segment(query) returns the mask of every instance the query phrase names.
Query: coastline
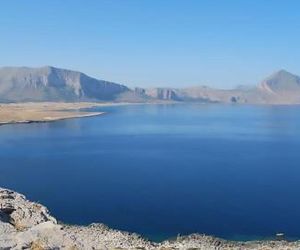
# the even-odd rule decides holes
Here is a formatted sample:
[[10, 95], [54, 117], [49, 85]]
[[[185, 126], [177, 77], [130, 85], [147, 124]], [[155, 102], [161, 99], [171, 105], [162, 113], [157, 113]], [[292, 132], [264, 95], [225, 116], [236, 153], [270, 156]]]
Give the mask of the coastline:
[[105, 114], [105, 112], [92, 112], [94, 113], [84, 114], [72, 115], [68, 116], [56, 117], [47, 117], [44, 119], [35, 120], [35, 119], [24, 120], [10, 121], [4, 122], [0, 122], [0, 126], [5, 125], [14, 124], [18, 124], [35, 123], [40, 123], [53, 122], [61, 120], [73, 119], [77, 118], [81, 118], [97, 116]]
[[[64, 102], [36, 102], [14, 103], [0, 103], [0, 125], [16, 124], [29, 123], [35, 123], [50, 122], [68, 119], [80, 118], [96, 116], [105, 114], [105, 112], [101, 112], [83, 111], [83, 109], [87, 109], [95, 107], [120, 106], [127, 105], [163, 105], [186, 104], [186, 102], [164, 101], [158, 101], [156, 102], [152, 102], [132, 103], [122, 102], [118, 103], [112, 102], [101, 103], [97, 102], [72, 102], [68, 103]], [[238, 104], [241, 105], [248, 105], [271, 106], [287, 106], [283, 104]], [[233, 105], [224, 103], [221, 105]], [[220, 104], [219, 102], [214, 104]]]
[[225, 240], [215, 237], [202, 234], [193, 234], [186, 236], [179, 236], [173, 240], [166, 240], [159, 243], [147, 240], [138, 234], [112, 229], [103, 224], [93, 224], [86, 226], [65, 225], [59, 222], [51, 215], [46, 207], [38, 203], [27, 200], [25, 196], [16, 192], [4, 188], [0, 188], [0, 249], [79, 249], [146, 249], [204, 249], [208, 250], [213, 249], [274, 249], [300, 249], [300, 241], [270, 240], [246, 241], [247, 242]]
[[112, 106], [117, 104], [109, 103], [93, 103], [89, 102], [71, 103], [48, 102], [34, 103], [20, 103], [0, 104], [0, 125], [28, 123], [51, 122], [61, 120], [77, 118], [81, 118], [101, 115], [106, 112], [98, 112], [82, 111], [82, 109], [97, 107]]
[[36, 123], [51, 122], [68, 119], [81, 118], [103, 115], [106, 112], [101, 112], [83, 111], [83, 109], [87, 109], [97, 107], [119, 106], [130, 105], [146, 105], [153, 104], [157, 105], [162, 104], [173, 104], [177, 102], [167, 102], [147, 102], [143, 103], [111, 102], [106, 102], [102, 103], [96, 102], [69, 102], [71, 103], [63, 102], [35, 102], [13, 103], [0, 103], [0, 125], [16, 124], [29, 123]]

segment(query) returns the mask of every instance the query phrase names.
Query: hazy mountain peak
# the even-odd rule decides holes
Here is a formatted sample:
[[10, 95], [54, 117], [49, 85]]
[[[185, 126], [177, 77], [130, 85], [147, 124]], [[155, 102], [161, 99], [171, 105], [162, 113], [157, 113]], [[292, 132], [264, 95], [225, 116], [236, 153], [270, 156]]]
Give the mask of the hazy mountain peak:
[[276, 71], [275, 70], [274, 74], [291, 74], [291, 73], [284, 69], [280, 69]]
[[285, 80], [289, 78], [293, 78], [297, 77], [297, 76], [288, 71], [284, 69], [282, 69], [275, 71], [275, 72], [266, 78], [265, 80]]
[[300, 77], [289, 72], [283, 69], [277, 71], [265, 79], [259, 86], [260, 88], [272, 93], [287, 92], [299, 91], [300, 89]]

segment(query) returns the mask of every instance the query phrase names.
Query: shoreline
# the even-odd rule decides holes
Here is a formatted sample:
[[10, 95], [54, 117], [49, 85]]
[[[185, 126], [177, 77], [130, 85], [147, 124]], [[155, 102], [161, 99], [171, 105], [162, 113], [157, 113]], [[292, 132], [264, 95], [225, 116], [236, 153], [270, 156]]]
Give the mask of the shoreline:
[[[113, 103], [93, 103], [89, 102], [71, 103], [48, 102], [34, 103], [30, 102], [28, 103], [20, 103], [0, 104], [0, 126], [4, 125], [13, 124], [35, 123], [52, 122], [62, 120], [78, 118], [82, 118], [96, 116], [105, 114], [105, 112], [101, 112], [83, 111], [83, 109], [87, 109], [95, 107], [99, 107], [112, 106], [117, 105]], [[122, 102], [118, 105], [124, 105]]]
[[97, 112], [83, 110], [86, 109], [100, 107], [119, 106], [130, 105], [169, 104], [173, 104], [176, 102], [152, 102], [146, 103], [108, 102], [103, 103], [95, 102], [69, 102], [71, 103], [63, 102], [27, 102], [23, 103], [0, 103], [0, 126], [12, 124], [42, 123], [47, 122], [52, 122], [62, 120], [78, 118], [82, 118], [102, 115], [107, 112]]
[[203, 234], [193, 234], [185, 236], [179, 236], [174, 239], [165, 240], [161, 242], [156, 242], [148, 240], [137, 234], [109, 228], [108, 226], [98, 223], [87, 226], [66, 225], [57, 221], [49, 212], [46, 207], [38, 203], [27, 200], [25, 196], [11, 190], [0, 187], [0, 249], [64, 249], [143, 249], [147, 250], [158, 249], [203, 249], [207, 250], [218, 249], [259, 249], [257, 250], [276, 249], [280, 250], [289, 249], [300, 249], [300, 240], [295, 241], [277, 240], [230, 241], [216, 237]]
[[[52, 122], [62, 120], [78, 118], [82, 118], [96, 116], [105, 114], [105, 112], [101, 112], [83, 111], [83, 109], [87, 109], [97, 107], [119, 106], [128, 105], [174, 105], [195, 104], [195, 102], [189, 102], [161, 101], [159, 102], [131, 103], [123, 102], [118, 103], [114, 102], [98, 103], [100, 102], [75, 102], [71, 103], [61, 102], [36, 102], [14, 103], [0, 103], [0, 126], [12, 124], [40, 123], [47, 122]], [[229, 106], [227, 105], [260, 106], [295, 106], [295, 104], [291, 105], [281, 104], [238, 104], [216, 103], [200, 103], [200, 102], [196, 104], [207, 105], [222, 105]]]
[[96, 116], [103, 115], [106, 113], [104, 112], [94, 112], [90, 114], [85, 114], [75, 115], [67, 117], [52, 117], [48, 119], [38, 120], [24, 120], [16, 121], [0, 122], [0, 126], [16, 124], [21, 124], [38, 123], [43, 123], [59, 121], [63, 120], [80, 118], [84, 118]]

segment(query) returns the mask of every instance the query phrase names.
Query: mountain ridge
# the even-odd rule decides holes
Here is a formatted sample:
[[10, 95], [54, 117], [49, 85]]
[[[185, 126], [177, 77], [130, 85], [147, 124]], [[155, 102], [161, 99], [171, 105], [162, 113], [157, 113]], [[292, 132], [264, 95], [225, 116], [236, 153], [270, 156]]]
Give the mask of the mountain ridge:
[[63, 69], [51, 66], [44, 66], [39, 68], [25, 67], [4, 67], [0, 68], [0, 102], [52, 101], [93, 101], [134, 102], [165, 101], [188, 102], [223, 103], [239, 103], [262, 104], [300, 104], [300, 77], [282, 69], [275, 72], [253, 87], [244, 87], [241, 85], [234, 89], [218, 89], [207, 86], [198, 86], [183, 88], [139, 88], [131, 89], [124, 85], [91, 77], [81, 72], [67, 69]]
[[[261, 104], [300, 104], [300, 77], [285, 70], [279, 70], [270, 75], [258, 84], [254, 86], [249, 86], [239, 85], [239, 87], [232, 89], [218, 89], [207, 86], [200, 86], [183, 88], [179, 89], [175, 88], [157, 88], [145, 90], [146, 93], [154, 98], [161, 99], [171, 99], [183, 101], [192, 101], [226, 103], [238, 103]], [[173, 95], [173, 99], [169, 97]], [[171, 91], [172, 95], [169, 94]], [[167, 93], [162, 93], [164, 91]]]
[[129, 90], [126, 86], [119, 84], [102, 80], [98, 80], [78, 71], [75, 71], [48, 66], [38, 68], [22, 67], [6, 67], [0, 68], [0, 100], [17, 101], [62, 101], [107, 100], [112, 100], [119, 94]]
[[300, 90], [300, 77], [285, 70], [281, 69], [281, 70], [275, 72], [271, 75], [262, 81], [259, 85], [259, 87], [264, 88], [273, 93], [275, 93], [279, 91], [289, 91]]

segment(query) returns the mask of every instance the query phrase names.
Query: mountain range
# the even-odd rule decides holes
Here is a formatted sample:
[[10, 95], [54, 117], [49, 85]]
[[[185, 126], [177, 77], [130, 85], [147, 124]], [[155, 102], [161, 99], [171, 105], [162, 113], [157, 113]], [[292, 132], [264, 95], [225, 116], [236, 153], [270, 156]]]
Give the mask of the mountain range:
[[75, 71], [46, 66], [40, 68], [18, 67], [6, 67], [0, 68], [0, 102], [53, 101], [63, 101], [67, 102], [88, 101], [141, 102], [169, 101], [188, 102], [223, 103], [275, 104], [300, 104], [300, 77], [284, 70], [278, 71], [271, 75], [254, 87], [245, 87], [241, 86], [237, 88], [228, 90], [211, 88], [206, 86], [202, 86], [187, 88], [139, 88], [131, 89], [121, 84], [100, 80], [90, 77], [83, 73]]

